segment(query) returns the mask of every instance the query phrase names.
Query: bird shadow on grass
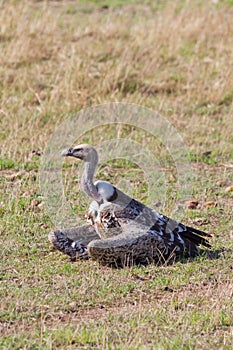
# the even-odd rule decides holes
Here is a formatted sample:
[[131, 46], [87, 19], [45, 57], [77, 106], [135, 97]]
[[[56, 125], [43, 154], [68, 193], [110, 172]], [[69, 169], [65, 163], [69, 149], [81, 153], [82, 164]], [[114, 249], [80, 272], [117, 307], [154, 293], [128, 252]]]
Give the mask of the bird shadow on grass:
[[233, 250], [229, 248], [230, 249], [225, 248], [221, 248], [217, 249], [200, 249], [200, 254], [194, 257], [189, 257], [177, 258], [173, 259], [173, 261], [166, 262], [162, 265], [169, 265], [174, 264], [177, 262], [183, 263], [184, 264], [194, 262], [198, 262], [211, 260], [226, 259], [231, 256], [232, 256], [233, 252]]
[[217, 249], [211, 249], [201, 250], [200, 252], [200, 256], [207, 260], [216, 260], [218, 259], [227, 258], [233, 255], [233, 249], [227, 248], [221, 248]]

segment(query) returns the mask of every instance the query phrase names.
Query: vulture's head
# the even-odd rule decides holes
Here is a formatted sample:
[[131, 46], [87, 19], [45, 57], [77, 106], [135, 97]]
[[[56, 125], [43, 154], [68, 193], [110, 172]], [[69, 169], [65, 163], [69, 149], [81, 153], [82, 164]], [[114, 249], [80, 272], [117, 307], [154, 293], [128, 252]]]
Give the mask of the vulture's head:
[[92, 146], [88, 144], [83, 144], [76, 146], [73, 148], [69, 148], [65, 150], [62, 152], [62, 156], [69, 156], [74, 157], [80, 159], [84, 161], [91, 162], [97, 162], [98, 160], [98, 155], [96, 149]]

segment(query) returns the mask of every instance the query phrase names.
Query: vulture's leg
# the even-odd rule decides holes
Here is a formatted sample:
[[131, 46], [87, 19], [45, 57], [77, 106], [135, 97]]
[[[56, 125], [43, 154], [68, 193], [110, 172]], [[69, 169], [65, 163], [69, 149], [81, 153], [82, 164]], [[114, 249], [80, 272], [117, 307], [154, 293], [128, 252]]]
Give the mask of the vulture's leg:
[[137, 263], [145, 264], [153, 260], [155, 252], [158, 250], [158, 241], [154, 240], [152, 236], [148, 233], [146, 228], [139, 225], [132, 225], [123, 228], [123, 232], [118, 235], [111, 237], [91, 241], [88, 245], [88, 255], [95, 260], [96, 260], [103, 265], [112, 265], [118, 267], [122, 267], [131, 265]]
[[53, 247], [70, 256], [73, 261], [77, 258], [82, 259], [88, 259], [87, 245], [93, 240], [99, 239], [99, 237], [95, 230], [93, 226], [89, 225], [84, 225], [82, 226], [76, 227], [68, 229], [63, 229], [51, 232], [48, 237]]
[[111, 265], [117, 267], [122, 267], [140, 263], [145, 264], [153, 261], [154, 251], [158, 250], [158, 246], [154, 247], [158, 242], [153, 241], [153, 237], [144, 230], [140, 230], [140, 227], [137, 232], [132, 232], [128, 234], [124, 232], [116, 236], [93, 241], [89, 243], [88, 248], [88, 255], [95, 260], [97, 260], [100, 264], [105, 265]]

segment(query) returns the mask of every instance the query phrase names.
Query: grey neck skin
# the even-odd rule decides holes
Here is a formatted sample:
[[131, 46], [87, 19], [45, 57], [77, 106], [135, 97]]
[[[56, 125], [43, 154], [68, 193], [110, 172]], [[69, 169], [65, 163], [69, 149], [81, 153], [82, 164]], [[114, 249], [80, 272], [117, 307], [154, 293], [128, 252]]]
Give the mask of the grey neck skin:
[[[82, 175], [81, 182], [81, 187], [84, 192], [91, 198], [100, 204], [102, 203], [104, 199], [98, 192], [96, 187], [93, 182], [94, 175], [98, 162], [98, 155], [97, 150], [93, 149], [84, 160], [84, 171]], [[127, 206], [132, 200], [132, 198], [116, 188], [115, 187], [115, 192], [116, 192], [114, 197], [110, 202], [117, 204], [123, 207]]]
[[95, 171], [98, 161], [98, 157], [97, 152], [92, 152], [84, 162], [84, 171], [81, 180], [81, 187], [84, 192], [90, 197], [96, 201], [101, 203], [102, 199], [102, 198], [98, 192], [93, 182], [93, 179]]

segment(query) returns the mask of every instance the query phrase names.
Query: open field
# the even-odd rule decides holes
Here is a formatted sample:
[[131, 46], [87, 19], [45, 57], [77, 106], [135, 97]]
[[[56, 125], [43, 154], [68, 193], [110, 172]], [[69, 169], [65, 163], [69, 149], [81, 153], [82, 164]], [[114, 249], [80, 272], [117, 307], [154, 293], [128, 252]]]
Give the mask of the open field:
[[[38, 1], [10, 0], [0, 2], [0, 128], [1, 146], [0, 155], [1, 217], [0, 324], [0, 349], [205, 349], [231, 349], [233, 341], [233, 229], [232, 221], [233, 190], [233, 0], [193, 1], [178, 0], [156, 1], [101, 1]], [[182, 137], [189, 152], [192, 171], [195, 176], [189, 201], [199, 200], [187, 210], [187, 203], [183, 203], [185, 213], [182, 222], [215, 234], [212, 253], [204, 253], [194, 260], [167, 266], [132, 267], [119, 270], [100, 266], [94, 261], [69, 262], [69, 258], [50, 248], [47, 236], [56, 227], [46, 208], [48, 204], [39, 187], [39, 171], [43, 154], [49, 139], [57, 126], [69, 116], [85, 107], [116, 101], [140, 104], [156, 111], [169, 120]], [[133, 197], [148, 203], [147, 189], [141, 170], [134, 164], [127, 161], [115, 160], [102, 165], [96, 177], [120, 184], [130, 179]], [[103, 140], [124, 136], [160, 150], [158, 142], [137, 130], [127, 127], [117, 130], [112, 128], [87, 132], [80, 141], [98, 144], [99, 136]], [[78, 201], [79, 193], [75, 172], [75, 162], [65, 162], [63, 173], [66, 194], [74, 210], [84, 217], [86, 202]], [[170, 207], [175, 195], [172, 191], [175, 174], [167, 172], [166, 179], [168, 186], [167, 200], [160, 204], [159, 210], [167, 215], [172, 211]]]

